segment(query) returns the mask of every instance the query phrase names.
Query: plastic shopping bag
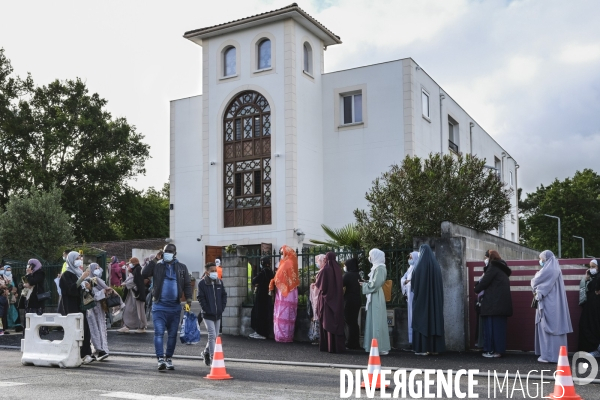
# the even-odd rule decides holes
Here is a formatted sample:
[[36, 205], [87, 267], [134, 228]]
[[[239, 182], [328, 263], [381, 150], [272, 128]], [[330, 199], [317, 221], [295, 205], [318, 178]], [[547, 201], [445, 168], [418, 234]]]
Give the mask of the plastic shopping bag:
[[189, 311], [185, 311], [184, 314], [183, 319], [180, 330], [180, 339], [181, 343], [189, 345], [197, 344], [200, 340], [200, 328], [198, 322], [197, 316], [193, 313]]

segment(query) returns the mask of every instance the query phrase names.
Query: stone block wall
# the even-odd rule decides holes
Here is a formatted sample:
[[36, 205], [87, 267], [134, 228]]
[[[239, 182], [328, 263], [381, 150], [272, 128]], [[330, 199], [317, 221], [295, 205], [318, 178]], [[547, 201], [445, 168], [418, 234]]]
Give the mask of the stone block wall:
[[504, 260], [537, 259], [540, 252], [521, 245], [503, 238], [469, 228], [449, 222], [443, 222], [441, 226], [442, 237], [465, 237], [467, 241], [466, 246], [466, 261], [482, 261], [486, 251], [490, 249], [497, 250]]
[[242, 304], [246, 297], [247, 293], [247, 263], [245, 255], [243, 251], [239, 251], [237, 256], [225, 257], [222, 260], [223, 275], [222, 279], [227, 292], [227, 307], [225, 308], [222, 320], [222, 332], [225, 334], [238, 335], [242, 334]]

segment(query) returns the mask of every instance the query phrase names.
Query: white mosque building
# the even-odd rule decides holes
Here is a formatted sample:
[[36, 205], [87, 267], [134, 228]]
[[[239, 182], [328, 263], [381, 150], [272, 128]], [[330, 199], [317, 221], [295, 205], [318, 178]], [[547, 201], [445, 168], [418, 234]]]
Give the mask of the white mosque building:
[[171, 192], [170, 235], [178, 247], [179, 257], [197, 272], [203, 261], [214, 259], [222, 247], [233, 243], [250, 247], [269, 244], [276, 248], [284, 244], [298, 246], [310, 239], [325, 239], [321, 224], [337, 228], [354, 221], [353, 210], [368, 206], [364, 196], [376, 178], [407, 156], [427, 157], [432, 152], [473, 154], [486, 159], [489, 166], [496, 168], [502, 180], [513, 189], [512, 210], [496, 233], [509, 240], [518, 241], [517, 162], [411, 58], [397, 60], [340, 71], [325, 72], [324, 61], [326, 47], [342, 44], [341, 39], [295, 4], [283, 8], [230, 22], [186, 32], [184, 37], [202, 47], [202, 95], [172, 101], [170, 105], [170, 176]]

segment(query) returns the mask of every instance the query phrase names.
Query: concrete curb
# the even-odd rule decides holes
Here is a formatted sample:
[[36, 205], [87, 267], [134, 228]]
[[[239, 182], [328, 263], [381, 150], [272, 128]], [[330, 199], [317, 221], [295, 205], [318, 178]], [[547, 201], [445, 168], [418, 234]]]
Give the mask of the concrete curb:
[[[295, 366], [320, 368], [343, 369], [365, 369], [364, 365], [331, 364], [327, 363], [317, 363], [285, 361], [259, 360], [229, 358], [225, 358], [225, 361], [230, 362], [257, 364]], [[156, 354], [144, 353], [120, 352], [110, 352], [111, 357], [112, 356], [145, 357], [156, 358]], [[199, 360], [199, 361], [204, 359], [199, 356], [188, 356], [183, 355], [179, 356], [172, 356], [176, 359]], [[505, 375], [510, 379], [515, 379], [517, 376], [516, 374], [496, 374], [498, 378], [504, 379]], [[402, 369], [409, 372], [417, 369], [415, 368], [404, 368], [394, 367], [389, 369], [393, 371]], [[4, 346], [0, 345], [0, 349], [13, 349], [20, 350], [20, 346]], [[530, 379], [542, 380], [542, 375], [529, 375]], [[476, 374], [472, 374], [475, 376], [488, 378], [488, 375], [483, 373]], [[595, 379], [589, 383], [600, 384], [600, 379]], [[527, 376], [519, 376], [520, 380]], [[547, 375], [544, 379], [550, 379]]]

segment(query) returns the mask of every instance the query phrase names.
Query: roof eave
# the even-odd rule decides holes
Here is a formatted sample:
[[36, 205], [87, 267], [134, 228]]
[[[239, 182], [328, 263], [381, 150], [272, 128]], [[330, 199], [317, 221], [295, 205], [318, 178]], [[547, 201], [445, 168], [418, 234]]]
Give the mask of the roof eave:
[[291, 18], [300, 23], [316, 35], [323, 40], [323, 45], [328, 46], [342, 43], [341, 39], [325, 28], [302, 10], [296, 7], [296, 8], [277, 10], [267, 15], [259, 15], [245, 19], [231, 22], [204, 29], [189, 31], [185, 33], [183, 37], [201, 46], [202, 46], [202, 40], [208, 38], [251, 27], [274, 21], [282, 20], [287, 18]]

